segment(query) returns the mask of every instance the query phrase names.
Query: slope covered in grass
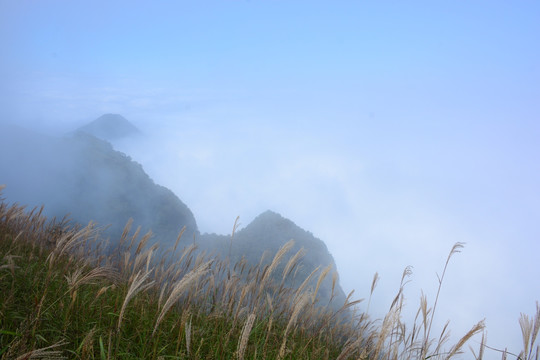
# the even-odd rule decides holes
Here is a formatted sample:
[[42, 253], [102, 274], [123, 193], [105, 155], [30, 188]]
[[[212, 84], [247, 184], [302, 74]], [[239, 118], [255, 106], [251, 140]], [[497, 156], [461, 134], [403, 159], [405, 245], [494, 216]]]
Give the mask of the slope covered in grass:
[[[194, 257], [193, 246], [181, 249], [177, 246], [164, 253], [164, 257], [156, 258], [156, 246], [146, 246], [149, 236], [129, 236], [129, 225], [115, 248], [103, 251], [99, 236], [92, 225], [82, 228], [73, 227], [63, 222], [47, 221], [38, 209], [29, 212], [21, 207], [0, 202], [0, 358], [5, 359], [55, 358], [84, 359], [402, 359], [449, 359], [460, 353], [470, 338], [483, 330], [483, 322], [478, 323], [457, 343], [451, 346], [446, 345], [447, 328], [440, 334], [431, 333], [431, 323], [437, 306], [430, 308], [423, 300], [416, 323], [411, 326], [401, 322], [401, 314], [404, 308], [403, 286], [407, 283], [408, 269], [404, 272], [402, 285], [390, 310], [384, 319], [372, 321], [364, 313], [348, 318], [339, 315], [356, 304], [348, 298], [339, 310], [331, 310], [320, 303], [317, 292], [326, 272], [315, 272], [307, 277], [318, 278], [315, 287], [308, 285], [308, 281], [298, 288], [286, 287], [286, 280], [297, 265], [298, 257], [293, 257], [281, 267], [281, 262], [294, 245], [292, 241], [281, 247], [267, 265], [251, 267], [243, 260], [233, 263], [199, 255]], [[524, 349], [518, 358], [535, 359], [540, 354], [536, 340], [540, 324], [540, 308], [534, 318], [522, 317], [521, 321], [524, 337]], [[446, 265], [461, 245], [457, 243], [450, 253]], [[475, 357], [481, 359], [485, 348], [481, 345]], [[503, 358], [513, 355], [503, 352]]]
[[27, 214], [22, 207], [1, 205], [0, 221], [0, 292], [2, 299], [0, 307], [0, 350], [4, 359], [43, 354], [68, 358], [191, 358], [195, 359], [218, 358], [286, 358], [303, 359], [337, 357], [345, 340], [353, 334], [350, 324], [339, 323], [335, 313], [327, 313], [320, 307], [314, 307], [315, 294], [306, 289], [287, 289], [271, 282], [271, 274], [292, 243], [281, 249], [273, 263], [263, 269], [248, 268], [241, 262], [232, 267], [225, 263], [202, 257], [192, 258], [193, 247], [169, 253], [169, 259], [154, 260], [155, 247], [145, 247], [146, 237], [139, 239], [123, 237], [121, 246], [104, 256], [93, 242], [97, 240], [92, 226], [77, 230], [61, 224], [46, 222], [38, 210]]

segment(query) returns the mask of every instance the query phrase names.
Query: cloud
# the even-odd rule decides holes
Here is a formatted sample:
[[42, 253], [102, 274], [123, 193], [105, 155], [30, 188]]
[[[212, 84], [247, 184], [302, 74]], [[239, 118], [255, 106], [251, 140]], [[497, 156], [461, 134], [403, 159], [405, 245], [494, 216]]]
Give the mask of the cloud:
[[[174, 121], [147, 122], [149, 140], [123, 149], [142, 163], [156, 181], [173, 189], [194, 211], [202, 231], [229, 233], [236, 216], [240, 215], [242, 224], [246, 225], [263, 210], [270, 209], [281, 213], [325, 241], [335, 258], [345, 291], [356, 289], [356, 297], [367, 297], [374, 271], [382, 275], [371, 308], [374, 315], [383, 316], [398, 289], [402, 271], [408, 265], [413, 266], [413, 275], [406, 291], [409, 317], [414, 317], [422, 290], [432, 306], [438, 285], [437, 274], [441, 274], [448, 253], [455, 242], [466, 242], [466, 247], [452, 258], [443, 287], [434, 325], [439, 331], [449, 318], [454, 338], [466, 333], [472, 325], [483, 318], [487, 318], [490, 343], [519, 346], [518, 316], [520, 312], [533, 307], [536, 294], [531, 286], [540, 275], [534, 265], [527, 271], [515, 264], [533, 263], [536, 246], [526, 212], [537, 208], [524, 199], [529, 190], [513, 188], [506, 177], [507, 170], [517, 174], [530, 163], [523, 160], [521, 150], [509, 150], [504, 161], [482, 161], [507, 151], [497, 147], [497, 140], [505, 134], [498, 133], [487, 139], [472, 133], [460, 137], [458, 129], [445, 135], [440, 128], [426, 127], [423, 133], [417, 133], [419, 124], [411, 124], [404, 136], [401, 127], [381, 127], [377, 123], [348, 129], [344, 123], [313, 123], [310, 128], [286, 119], [272, 123], [238, 117], [220, 118], [220, 106], [198, 118], [193, 112]], [[492, 204], [506, 204], [511, 207], [506, 211]], [[512, 236], [518, 222], [525, 227]], [[437, 131], [439, 138], [433, 141], [431, 131]], [[350, 131], [361, 135], [351, 141]], [[234, 114], [234, 108], [227, 107], [228, 115]], [[519, 294], [519, 300], [510, 294]]]

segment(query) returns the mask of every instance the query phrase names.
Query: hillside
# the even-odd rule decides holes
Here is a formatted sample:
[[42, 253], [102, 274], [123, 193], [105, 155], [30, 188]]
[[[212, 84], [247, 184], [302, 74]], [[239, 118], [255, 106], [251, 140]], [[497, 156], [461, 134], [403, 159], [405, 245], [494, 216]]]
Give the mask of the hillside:
[[0, 151], [4, 154], [17, 154], [10, 156], [1, 156], [0, 163], [2, 173], [0, 182], [6, 185], [5, 195], [8, 201], [23, 203], [32, 206], [46, 205], [45, 214], [49, 217], [63, 217], [68, 213], [73, 221], [83, 224], [93, 221], [102, 226], [109, 226], [103, 232], [112, 239], [118, 239], [127, 221], [132, 218], [135, 226], [140, 226], [143, 233], [151, 230], [154, 234], [152, 241], [159, 241], [165, 248], [168, 243], [173, 243], [182, 228], [186, 225], [185, 238], [192, 238], [198, 231], [195, 219], [189, 208], [169, 190], [154, 183], [138, 163], [134, 162], [126, 155], [114, 150], [109, 143], [84, 133], [79, 133], [61, 138], [50, 137], [12, 126], [1, 129], [6, 139], [0, 143]]
[[[371, 320], [365, 313], [355, 317], [343, 317], [339, 314], [357, 302], [347, 302], [337, 310], [316, 306], [317, 299], [311, 290], [284, 287], [272, 277], [294, 243], [288, 242], [274, 255], [270, 265], [246, 266], [244, 260], [233, 264], [216, 258], [194, 256], [191, 246], [180, 251], [174, 262], [150, 262], [154, 253], [139, 246], [140, 237], [126, 247], [120, 247], [105, 256], [91, 244], [96, 235], [91, 227], [81, 229], [65, 226], [59, 232], [56, 225], [48, 223], [37, 211], [25, 212], [21, 206], [4, 204], [0, 184], [0, 359], [28, 359], [35, 358], [58, 359], [280, 359], [382, 359], [395, 360], [430, 359], [446, 360], [456, 357], [471, 338], [484, 330], [484, 321], [479, 322], [454, 345], [448, 348], [446, 326], [440, 336], [430, 334], [435, 308], [423, 303], [420, 307], [413, 325], [403, 323], [401, 315], [404, 307], [403, 284], [383, 321]], [[487, 346], [483, 335], [478, 352], [471, 348], [475, 359], [482, 359], [485, 349], [500, 351], [504, 360], [509, 356], [525, 360], [538, 358], [537, 331], [540, 327], [540, 307], [537, 303], [535, 316], [520, 315], [524, 349], [519, 355]], [[463, 246], [457, 242], [450, 252], [448, 260]], [[299, 263], [297, 259], [287, 263], [293, 268]], [[176, 251], [166, 254], [173, 259]]]
[[[343, 322], [336, 318], [337, 313], [314, 307], [311, 292], [277, 286], [268, 275], [271, 269], [259, 267], [251, 268], [237, 263], [238, 274], [230, 275], [227, 264], [219, 260], [197, 256], [188, 248], [177, 252], [177, 258], [172, 262], [152, 262], [153, 251], [144, 251], [139, 238], [126, 247], [121, 247], [104, 256], [92, 244], [95, 234], [90, 227], [78, 230], [68, 226], [59, 231], [36, 212], [25, 213], [20, 206], [9, 206], [0, 200], [0, 359], [155, 359], [319, 359], [330, 358], [351, 359], [346, 341], [365, 346], [363, 330], [356, 329], [351, 320]], [[167, 254], [171, 259], [174, 251]]]

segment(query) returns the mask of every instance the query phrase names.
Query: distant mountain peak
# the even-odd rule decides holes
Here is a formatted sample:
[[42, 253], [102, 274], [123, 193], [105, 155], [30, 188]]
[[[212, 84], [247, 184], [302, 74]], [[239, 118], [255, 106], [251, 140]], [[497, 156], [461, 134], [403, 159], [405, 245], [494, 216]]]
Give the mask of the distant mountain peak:
[[87, 133], [104, 140], [111, 141], [135, 135], [140, 134], [140, 130], [121, 115], [117, 114], [104, 114], [95, 120], [84, 126], [80, 127], [77, 131]]
[[248, 226], [259, 226], [262, 224], [270, 224], [289, 223], [294, 224], [292, 221], [284, 217], [280, 214], [271, 210], [266, 210], [257, 216]]
[[266, 210], [257, 216], [258, 218], [275, 219], [285, 219], [282, 215], [278, 213], [271, 210]]

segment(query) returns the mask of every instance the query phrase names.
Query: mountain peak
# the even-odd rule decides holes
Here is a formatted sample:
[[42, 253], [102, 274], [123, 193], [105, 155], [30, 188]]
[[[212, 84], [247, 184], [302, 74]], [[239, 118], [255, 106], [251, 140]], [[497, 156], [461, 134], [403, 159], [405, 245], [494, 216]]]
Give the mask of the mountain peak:
[[271, 210], [267, 210], [256, 216], [259, 218], [272, 219], [276, 219], [276, 220], [280, 219], [284, 219], [284, 217], [278, 213]]
[[248, 226], [255, 227], [266, 226], [270, 225], [274, 226], [278, 224], [285, 225], [285, 224], [290, 225], [296, 225], [292, 221], [284, 217], [280, 214], [276, 212], [270, 210], [266, 210], [257, 216]]
[[104, 114], [95, 120], [84, 126], [78, 129], [78, 131], [90, 134], [98, 138], [110, 141], [138, 134], [140, 134], [139, 129], [132, 124], [120, 114]]

